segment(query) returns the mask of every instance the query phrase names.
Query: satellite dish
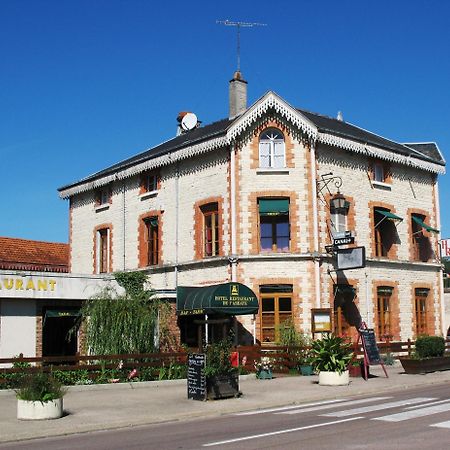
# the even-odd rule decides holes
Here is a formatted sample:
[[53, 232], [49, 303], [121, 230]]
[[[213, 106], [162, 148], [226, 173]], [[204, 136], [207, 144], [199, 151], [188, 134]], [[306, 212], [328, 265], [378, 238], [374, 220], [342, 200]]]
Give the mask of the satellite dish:
[[196, 127], [198, 121], [197, 116], [193, 113], [188, 113], [186, 114], [185, 114], [181, 121], [181, 126], [183, 130], [187, 131], [191, 130]]

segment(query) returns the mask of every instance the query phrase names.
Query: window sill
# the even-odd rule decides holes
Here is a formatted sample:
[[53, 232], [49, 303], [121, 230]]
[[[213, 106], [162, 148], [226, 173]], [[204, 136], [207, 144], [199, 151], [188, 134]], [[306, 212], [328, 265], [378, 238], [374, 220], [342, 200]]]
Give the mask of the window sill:
[[155, 191], [151, 191], [145, 192], [139, 195], [140, 200], [144, 200], [148, 198], [155, 197], [157, 196], [158, 192], [158, 190], [153, 190]]
[[390, 184], [383, 182], [376, 181], [372, 180], [372, 183], [373, 187], [379, 188], [385, 190], [389, 190], [389, 192], [392, 188], [391, 184]]
[[109, 209], [110, 205], [108, 204], [101, 204], [103, 205], [99, 205], [95, 206], [95, 212], [98, 212]]
[[289, 169], [287, 168], [258, 168], [256, 171], [257, 174], [289, 174]]

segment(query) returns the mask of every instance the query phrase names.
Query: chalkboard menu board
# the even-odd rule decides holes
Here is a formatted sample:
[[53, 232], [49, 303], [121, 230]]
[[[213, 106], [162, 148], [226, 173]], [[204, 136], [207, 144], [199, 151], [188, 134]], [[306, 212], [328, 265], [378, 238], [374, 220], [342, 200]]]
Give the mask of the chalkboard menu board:
[[376, 343], [376, 339], [375, 334], [373, 329], [360, 329], [359, 332], [361, 336], [363, 346], [369, 362], [369, 364], [379, 364], [382, 362], [380, 356], [378, 348]]
[[188, 357], [187, 382], [187, 389], [188, 399], [201, 400], [205, 400], [207, 395], [206, 384], [206, 378], [204, 374], [204, 370], [206, 361], [206, 354], [189, 354]]

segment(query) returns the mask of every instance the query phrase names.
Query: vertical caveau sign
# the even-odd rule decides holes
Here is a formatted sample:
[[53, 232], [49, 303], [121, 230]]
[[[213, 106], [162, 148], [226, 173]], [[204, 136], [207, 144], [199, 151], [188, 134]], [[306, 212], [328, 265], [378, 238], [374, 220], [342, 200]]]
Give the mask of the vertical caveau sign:
[[193, 353], [188, 355], [187, 382], [187, 389], [188, 399], [199, 400], [206, 400], [207, 391], [206, 382], [206, 378], [204, 372], [206, 361], [206, 354]]

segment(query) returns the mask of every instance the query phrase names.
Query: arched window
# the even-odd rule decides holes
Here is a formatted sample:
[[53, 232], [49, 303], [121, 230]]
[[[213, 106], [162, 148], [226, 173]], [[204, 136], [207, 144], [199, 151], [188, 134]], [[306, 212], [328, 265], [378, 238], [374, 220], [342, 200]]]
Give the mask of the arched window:
[[269, 128], [260, 135], [259, 146], [259, 159], [261, 168], [285, 168], [285, 146], [284, 135], [277, 129], [273, 128]]

